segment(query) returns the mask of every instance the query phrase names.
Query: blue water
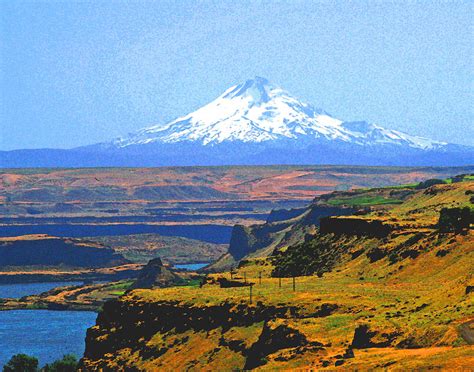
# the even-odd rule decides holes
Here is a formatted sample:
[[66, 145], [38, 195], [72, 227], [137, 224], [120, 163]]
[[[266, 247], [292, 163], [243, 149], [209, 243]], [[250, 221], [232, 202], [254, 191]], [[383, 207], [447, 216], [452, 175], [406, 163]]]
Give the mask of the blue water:
[[184, 269], [190, 271], [195, 271], [204, 267], [208, 265], [210, 263], [197, 263], [195, 264], [178, 264], [174, 265], [175, 268], [180, 269]]
[[32, 283], [10, 284], [0, 284], [0, 298], [20, 298], [29, 295], [34, 295], [42, 293], [54, 288], [58, 287], [78, 285], [82, 284], [82, 282], [43, 282], [39, 283]]
[[37, 357], [40, 362], [40, 366], [60, 358], [65, 354], [71, 353], [81, 357], [85, 348], [86, 329], [94, 325], [97, 315], [93, 312], [65, 311], [37, 310], [14, 310], [10, 311], [0, 311], [0, 366], [4, 365], [14, 354], [23, 353]]
[[187, 238], [200, 240], [212, 243], [221, 244], [228, 244], [230, 239], [233, 226], [215, 225], [211, 224], [201, 225], [165, 225], [131, 224], [93, 225], [49, 224], [42, 225], [14, 225], [2, 226], [1, 236], [5, 237], [32, 234], [47, 234], [60, 237], [80, 237], [107, 236], [154, 233], [166, 236], [179, 236]]

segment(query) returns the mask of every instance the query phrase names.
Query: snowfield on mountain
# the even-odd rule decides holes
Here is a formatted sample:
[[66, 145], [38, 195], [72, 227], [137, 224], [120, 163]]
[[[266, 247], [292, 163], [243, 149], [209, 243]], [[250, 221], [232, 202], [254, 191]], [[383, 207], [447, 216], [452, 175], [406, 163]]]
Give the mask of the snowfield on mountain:
[[118, 147], [155, 142], [173, 143], [182, 141], [199, 142], [204, 145], [210, 145], [227, 141], [258, 142], [270, 141], [282, 139], [311, 140], [322, 138], [329, 140], [337, 140], [360, 145], [383, 144], [395, 144], [424, 149], [437, 148], [447, 144], [387, 129], [364, 122], [344, 122], [333, 117], [321, 109], [317, 109], [299, 100], [280, 88], [272, 85], [265, 78], [257, 77], [242, 84], [231, 87], [215, 100], [192, 113], [172, 121], [164, 126], [159, 125], [146, 128], [131, 136], [114, 142]]

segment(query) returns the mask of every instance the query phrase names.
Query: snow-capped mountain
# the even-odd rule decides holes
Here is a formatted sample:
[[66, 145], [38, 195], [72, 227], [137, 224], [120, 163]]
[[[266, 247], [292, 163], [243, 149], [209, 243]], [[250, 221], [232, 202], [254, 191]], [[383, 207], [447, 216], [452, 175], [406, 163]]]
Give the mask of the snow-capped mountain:
[[391, 144], [402, 145], [422, 149], [433, 149], [446, 144], [410, 135], [363, 122], [344, 122], [299, 100], [280, 88], [272, 85], [265, 78], [257, 77], [241, 84], [233, 86], [216, 99], [196, 111], [172, 121], [165, 125], [158, 125], [143, 129], [131, 136], [114, 141], [115, 146], [121, 147], [158, 142], [166, 143], [195, 142], [205, 145], [213, 145], [228, 141], [252, 142], [257, 143], [287, 139], [306, 142], [321, 139], [345, 142], [360, 145]]
[[362, 121], [349, 122], [338, 119], [325, 112], [299, 100], [280, 88], [272, 85], [264, 78], [257, 77], [228, 89], [215, 100], [193, 112], [163, 125], [151, 126], [126, 137], [102, 143], [67, 150], [51, 149], [0, 151], [0, 167], [42, 167], [59, 166], [66, 167], [97, 166], [152, 166], [219, 165], [314, 164], [403, 165], [474, 165], [474, 147], [449, 144], [407, 134]]

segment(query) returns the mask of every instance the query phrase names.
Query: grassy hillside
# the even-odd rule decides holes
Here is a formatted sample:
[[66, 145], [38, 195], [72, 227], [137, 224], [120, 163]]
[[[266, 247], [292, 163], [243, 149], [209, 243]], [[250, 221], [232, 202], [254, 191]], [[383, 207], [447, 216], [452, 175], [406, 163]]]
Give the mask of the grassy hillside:
[[[437, 368], [458, 370], [471, 368], [474, 363], [474, 236], [471, 228], [443, 232], [438, 222], [442, 208], [472, 207], [473, 181], [464, 178], [463, 182], [443, 183], [423, 188], [405, 187], [353, 193], [358, 204], [361, 197], [372, 198], [374, 193], [384, 197], [391, 195], [402, 202], [371, 205], [355, 215], [325, 218], [322, 226], [303, 238], [291, 239], [291, 233], [309, 225], [306, 214], [285, 227], [284, 239], [273, 240], [248, 256], [231, 272], [208, 274], [204, 285], [133, 291], [105, 305], [96, 326], [89, 330], [83, 368], [89, 370], [104, 368], [121, 369], [191, 369], [230, 370], [255, 369], [387, 369], [403, 370]], [[325, 203], [334, 198], [352, 199], [348, 193], [329, 196]], [[374, 233], [374, 226], [384, 226], [384, 234]], [[317, 199], [313, 205], [324, 202]], [[407, 192], [400, 198], [400, 191]]]

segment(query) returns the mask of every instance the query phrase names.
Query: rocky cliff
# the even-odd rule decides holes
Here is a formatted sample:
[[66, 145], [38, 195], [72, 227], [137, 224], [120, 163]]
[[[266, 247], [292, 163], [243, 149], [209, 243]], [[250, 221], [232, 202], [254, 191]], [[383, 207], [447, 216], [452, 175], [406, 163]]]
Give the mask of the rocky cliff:
[[364, 236], [381, 238], [386, 237], [394, 230], [393, 226], [378, 220], [371, 220], [353, 217], [349, 218], [333, 217], [325, 217], [320, 220], [320, 228], [319, 230], [320, 234], [329, 234], [355, 236]]
[[[108, 369], [132, 370], [169, 368], [173, 365], [179, 369], [183, 369], [215, 366], [219, 370], [228, 370], [232, 367], [240, 369], [251, 369], [266, 364], [266, 359], [269, 355], [291, 348], [295, 352], [311, 351], [318, 352], [324, 349], [324, 345], [314, 339], [310, 339], [289, 324], [288, 320], [294, 317], [303, 319], [309, 315], [295, 307], [265, 305], [261, 303], [251, 306], [244, 302], [227, 301], [213, 305], [195, 305], [172, 300], [156, 302], [142, 301], [147, 292], [138, 292], [107, 303], [98, 317], [96, 326], [88, 330], [86, 340], [86, 348], [80, 369], [84, 371]], [[186, 348], [187, 352], [176, 354], [174, 348]], [[317, 317], [329, 315], [333, 310], [314, 315]], [[222, 359], [215, 363], [217, 358], [231, 358]], [[199, 339], [200, 345], [194, 343]]]
[[[277, 221], [261, 224], [249, 226], [237, 225], [233, 228], [228, 252], [221, 257], [218, 261], [207, 268], [208, 271], [222, 271], [236, 266], [240, 260], [246, 257], [265, 257], [271, 255], [275, 248], [291, 245], [296, 243], [305, 239], [305, 236], [314, 234], [322, 219], [328, 216], [339, 216], [350, 215], [359, 209], [348, 206], [340, 206], [336, 207], [324, 204], [318, 204], [319, 198], [313, 203], [305, 209], [299, 210], [296, 217], [284, 220], [279, 220], [275, 217]], [[284, 216], [284, 212], [279, 211], [277, 216]], [[289, 212], [290, 217], [294, 212]]]
[[48, 266], [87, 267], [87, 268], [110, 267], [131, 263], [121, 255], [116, 253], [113, 249], [91, 242], [78, 239], [66, 238], [61, 238], [44, 235], [27, 235], [19, 237], [3, 238], [0, 239], [0, 267]]
[[160, 258], [156, 258], [149, 261], [147, 265], [141, 270], [136, 280], [129, 289], [145, 288], [166, 287], [183, 283], [183, 279], [167, 267], [164, 266]]

